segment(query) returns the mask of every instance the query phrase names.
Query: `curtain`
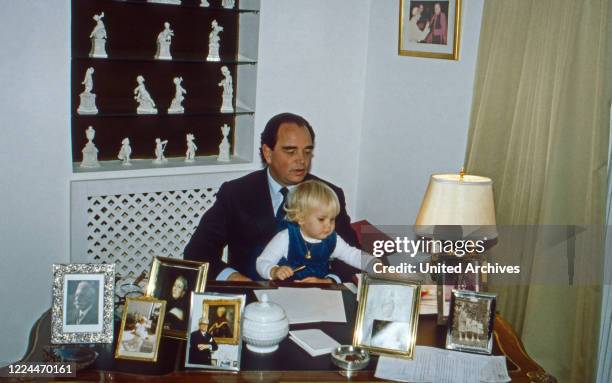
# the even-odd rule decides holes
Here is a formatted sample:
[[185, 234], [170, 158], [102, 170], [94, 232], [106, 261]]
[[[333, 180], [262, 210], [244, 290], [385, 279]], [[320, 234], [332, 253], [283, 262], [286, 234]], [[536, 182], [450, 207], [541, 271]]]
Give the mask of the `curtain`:
[[[605, 218], [610, 89], [606, 71], [608, 60], [608, 0], [486, 0], [484, 9], [465, 167], [470, 174], [484, 175], [493, 178], [498, 225], [533, 225], [544, 230], [525, 230], [529, 233], [510, 247], [499, 244], [490, 251], [511, 251], [520, 264], [527, 265], [523, 276], [528, 283], [490, 286], [497, 294], [500, 313], [515, 326], [531, 356], [562, 382], [593, 382], [596, 375], [598, 334], [601, 304], [601, 272], [603, 268], [603, 229]], [[582, 234], [553, 248], [549, 245], [554, 225], [579, 225]], [[574, 265], [573, 275], [579, 283], [545, 283], [549, 274], [564, 272], [570, 263]]]

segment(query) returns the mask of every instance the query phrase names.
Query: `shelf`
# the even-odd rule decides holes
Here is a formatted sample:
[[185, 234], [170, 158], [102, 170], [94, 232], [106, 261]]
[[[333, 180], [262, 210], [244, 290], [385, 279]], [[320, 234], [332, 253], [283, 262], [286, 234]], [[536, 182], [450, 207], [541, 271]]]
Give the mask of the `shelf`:
[[157, 114], [138, 114], [135, 112], [104, 112], [96, 114], [79, 114], [75, 111], [73, 112], [74, 116], [82, 118], [104, 118], [127, 117], [140, 117], [144, 118], [151, 117], [157, 118], [162, 117], [180, 117], [184, 116], [187, 117], [216, 116], [221, 117], [226, 116], [253, 115], [255, 111], [245, 108], [237, 107], [233, 113], [223, 113], [218, 110], [209, 110], [198, 112], [188, 112], [177, 114], [168, 114], [165, 109], [159, 110]]
[[[122, 3], [141, 4], [149, 6], [158, 6], [179, 7], [186, 8], [199, 9], [207, 11], [227, 12], [236, 13], [249, 13], [258, 14], [260, 10], [256, 9], [237, 9], [235, 8], [229, 9], [218, 6], [214, 6], [202, 7], [199, 5], [200, 1], [198, 0], [190, 2], [186, 4], [168, 4], [162, 3], [148, 2], [145, 0], [106, 0], [107, 2], [116, 3]], [[216, 0], [209, 0], [209, 4], [210, 3]]]
[[198, 156], [194, 162], [190, 163], [185, 162], [183, 158], [168, 158], [168, 162], [162, 165], [157, 165], [152, 163], [152, 159], [135, 159], [131, 161], [131, 165], [125, 166], [120, 160], [106, 161], [100, 161], [100, 167], [96, 168], [84, 168], [80, 167], [80, 162], [73, 163], [73, 172], [71, 180], [76, 181], [109, 179], [124, 178], [177, 175], [226, 172], [235, 171], [250, 171], [259, 169], [261, 165], [233, 155], [230, 162], [220, 162], [216, 161], [216, 156]]
[[173, 57], [173, 60], [159, 60], [152, 58], [140, 58], [120, 57], [98, 58], [94, 58], [86, 56], [78, 56], [71, 59], [78, 61], [94, 60], [93, 61], [138, 62], [151, 63], [179, 63], [202, 64], [234, 65], [257, 65], [257, 60], [243, 56], [239, 56], [236, 58], [224, 58], [220, 61], [207, 61], [203, 59], [182, 59]]

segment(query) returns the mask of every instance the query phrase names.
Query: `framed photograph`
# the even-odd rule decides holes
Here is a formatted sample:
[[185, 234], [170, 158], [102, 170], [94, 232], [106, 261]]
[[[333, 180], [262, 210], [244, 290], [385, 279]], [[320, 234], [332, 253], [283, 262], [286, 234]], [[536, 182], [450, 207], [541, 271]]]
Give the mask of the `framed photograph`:
[[241, 339], [241, 314], [244, 310], [246, 295], [234, 295], [207, 293], [193, 293], [191, 297], [191, 313], [189, 321], [189, 333], [187, 338], [185, 367], [239, 371], [242, 344]]
[[113, 338], [115, 264], [53, 264], [53, 299], [51, 343], [55, 344], [76, 343], [112, 343]]
[[185, 339], [187, 334], [189, 314], [189, 301], [191, 292], [204, 292], [206, 284], [209, 263], [205, 263], [162, 257], [155, 257], [152, 263], [149, 281], [146, 290], [146, 295], [167, 301], [163, 335], [173, 337]]
[[375, 354], [389, 355], [411, 359], [413, 355], [418, 321], [421, 286], [407, 281], [379, 279], [365, 275], [363, 276], [353, 340], [353, 345], [361, 347]]
[[461, 0], [449, 0], [445, 1], [431, 0], [400, 0], [399, 31], [399, 55], [457, 60], [459, 56], [461, 23]]
[[166, 301], [156, 299], [152, 297], [140, 297], [138, 298], [127, 298], [125, 306], [115, 353], [115, 358], [120, 359], [126, 359], [156, 362], [164, 320]]
[[452, 293], [449, 320], [446, 341], [446, 349], [486, 354], [491, 354], [493, 341], [493, 328], [495, 316], [496, 294], [477, 292], [453, 290]]
[[452, 258], [443, 258], [438, 261], [438, 264], [443, 264], [452, 267], [456, 267], [461, 264], [461, 273], [441, 273], [437, 275], [437, 302], [438, 324], [443, 325], [447, 324], [450, 311], [450, 307], [452, 290], [465, 290], [478, 292], [483, 290], [484, 284], [480, 273], [469, 272], [467, 266], [469, 264], [473, 265], [473, 270], [478, 270], [477, 266], [481, 263], [478, 259], [459, 259], [453, 256]]

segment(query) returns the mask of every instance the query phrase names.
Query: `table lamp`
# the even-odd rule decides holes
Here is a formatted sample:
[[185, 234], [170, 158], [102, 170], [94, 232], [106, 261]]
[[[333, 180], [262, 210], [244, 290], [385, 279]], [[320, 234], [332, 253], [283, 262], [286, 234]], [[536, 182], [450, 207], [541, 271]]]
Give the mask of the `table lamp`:
[[486, 177], [463, 174], [463, 168], [459, 174], [435, 174], [431, 176], [428, 187], [425, 193], [414, 227], [414, 232], [421, 237], [439, 240], [457, 240], [466, 239], [490, 241], [497, 238], [495, 214], [492, 185], [492, 180]]

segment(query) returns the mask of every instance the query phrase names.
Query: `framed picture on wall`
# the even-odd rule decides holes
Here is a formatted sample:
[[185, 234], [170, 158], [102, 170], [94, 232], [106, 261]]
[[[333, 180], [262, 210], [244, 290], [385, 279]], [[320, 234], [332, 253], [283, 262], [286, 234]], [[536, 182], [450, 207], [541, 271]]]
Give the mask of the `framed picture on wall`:
[[461, 21], [461, 0], [449, 0], [445, 1], [431, 0], [400, 0], [399, 29], [398, 49], [399, 55], [457, 60], [459, 56]]

